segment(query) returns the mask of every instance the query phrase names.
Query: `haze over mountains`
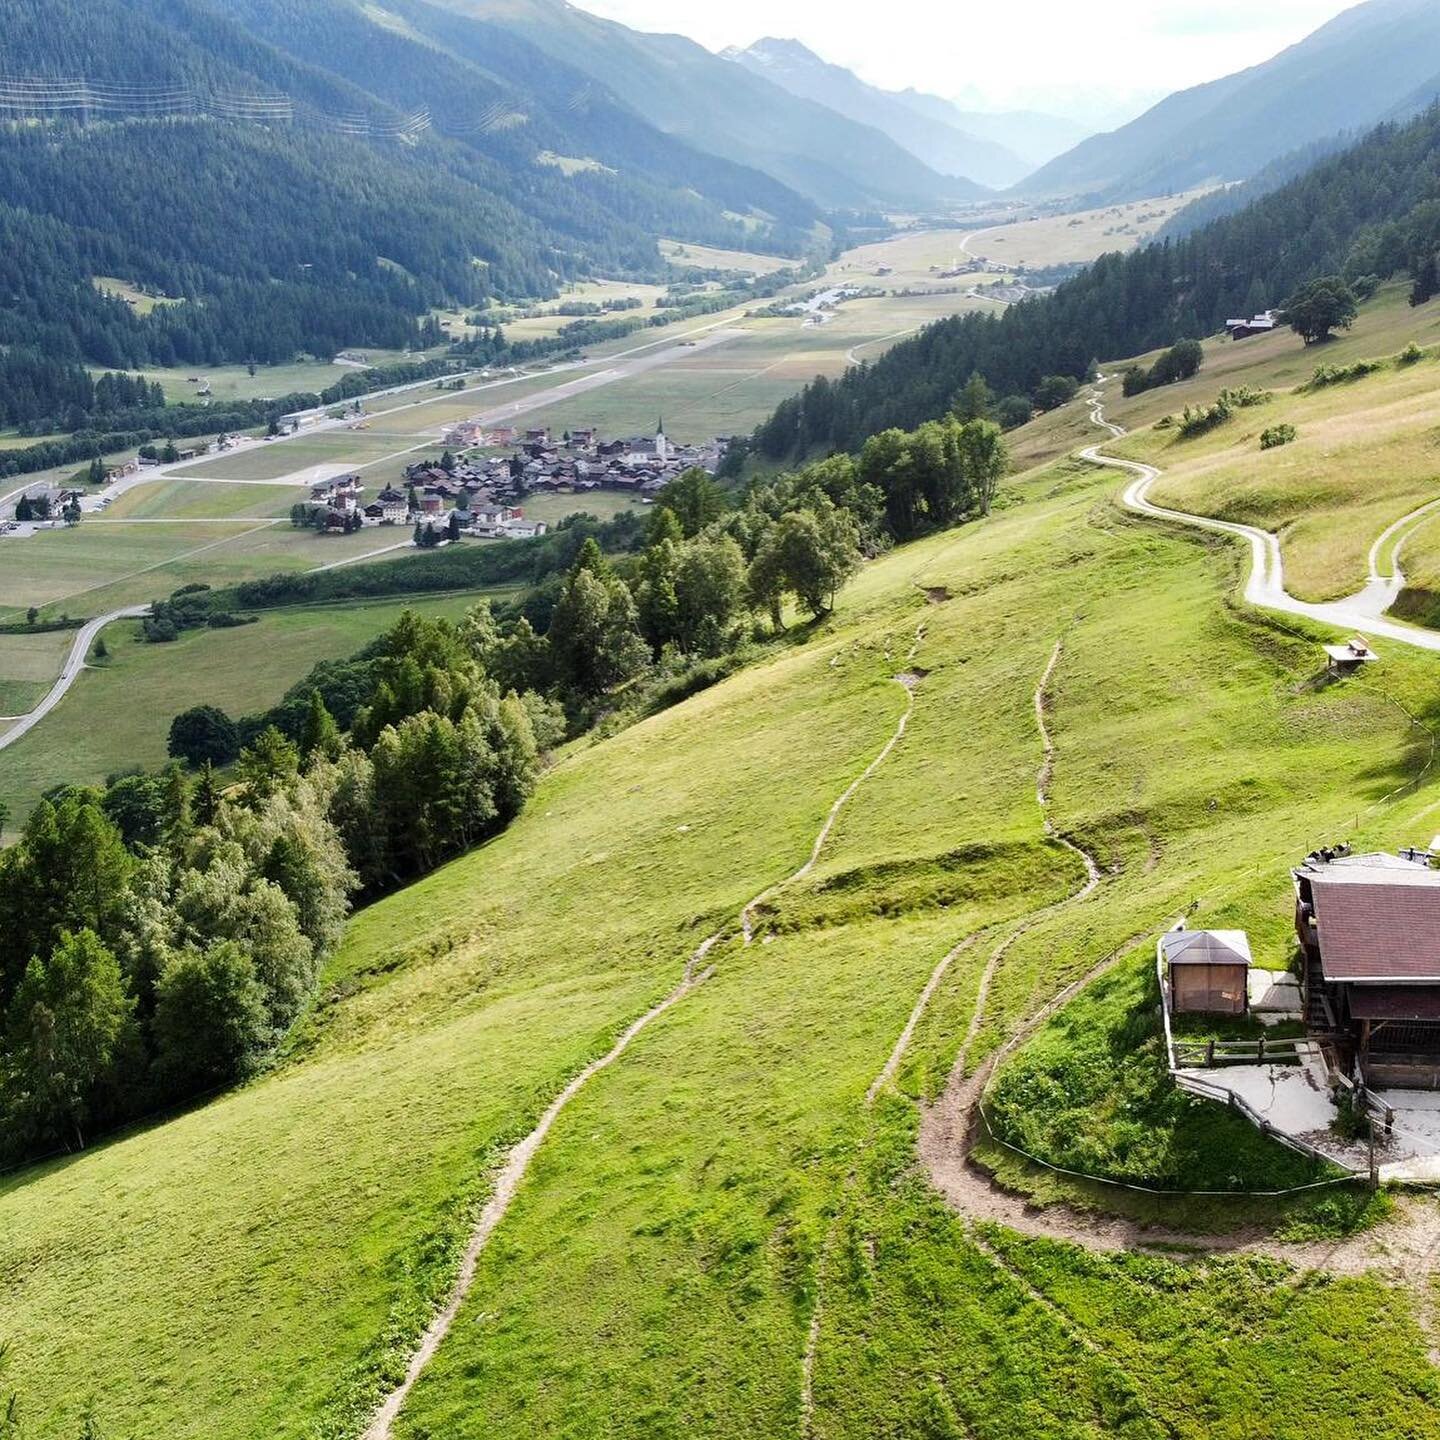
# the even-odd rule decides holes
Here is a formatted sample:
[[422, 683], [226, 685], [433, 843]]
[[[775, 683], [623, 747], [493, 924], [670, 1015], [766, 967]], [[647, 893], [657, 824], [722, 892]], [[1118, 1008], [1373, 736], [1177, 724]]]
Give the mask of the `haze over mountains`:
[[1105, 201], [1136, 198], [1246, 178], [1290, 152], [1326, 138], [1416, 113], [1440, 94], [1440, 7], [1431, 0], [1370, 0], [1342, 14], [1268, 62], [1170, 96], [1113, 133], [1095, 136], [1041, 168], [1017, 188], [1026, 198], [1089, 197]]
[[1085, 133], [1068, 121], [1036, 114], [965, 115], [944, 99], [912, 90], [892, 93], [867, 84], [849, 70], [825, 61], [797, 40], [766, 37], [744, 49], [730, 48], [724, 56], [794, 93], [879, 130], [941, 174], [965, 177], [996, 189], [1011, 186], [1036, 166], [1082, 138]]

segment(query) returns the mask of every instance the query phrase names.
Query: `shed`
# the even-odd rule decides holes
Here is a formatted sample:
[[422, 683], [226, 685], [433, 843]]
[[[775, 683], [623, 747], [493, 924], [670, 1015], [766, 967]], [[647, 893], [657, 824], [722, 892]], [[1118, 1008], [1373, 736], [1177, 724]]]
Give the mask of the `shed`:
[[1176, 930], [1163, 935], [1161, 945], [1169, 985], [1172, 1013], [1244, 1015], [1248, 1007], [1248, 974], [1252, 961], [1247, 935], [1241, 931]]

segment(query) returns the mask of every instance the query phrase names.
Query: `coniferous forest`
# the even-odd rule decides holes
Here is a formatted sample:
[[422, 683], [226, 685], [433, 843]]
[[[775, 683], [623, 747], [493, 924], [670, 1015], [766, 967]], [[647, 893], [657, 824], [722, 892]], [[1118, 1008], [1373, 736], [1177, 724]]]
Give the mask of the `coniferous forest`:
[[1298, 285], [1326, 273], [1342, 273], [1352, 280], [1411, 274], [1417, 304], [1440, 291], [1440, 109], [1433, 109], [1406, 126], [1382, 126], [1358, 144], [1234, 214], [1223, 216], [1189, 234], [1121, 255], [1108, 255], [1049, 295], [1024, 301], [997, 315], [972, 313], [944, 319], [835, 381], [818, 377], [804, 392], [784, 402], [756, 434], [759, 449], [777, 459], [821, 449], [855, 450], [872, 434], [891, 427], [909, 429], [946, 413], [969, 378], [979, 372], [997, 395], [1035, 396], [1046, 376], [1084, 378], [1095, 362], [1137, 354], [1215, 332], [1229, 317], [1280, 305]]

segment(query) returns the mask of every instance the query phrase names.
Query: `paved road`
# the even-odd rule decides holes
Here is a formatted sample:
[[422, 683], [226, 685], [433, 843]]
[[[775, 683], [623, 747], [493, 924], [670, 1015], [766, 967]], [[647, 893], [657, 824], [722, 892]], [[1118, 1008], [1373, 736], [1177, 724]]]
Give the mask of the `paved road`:
[[113, 611], [88, 621], [77, 633], [60, 675], [39, 705], [26, 715], [18, 718], [0, 738], [0, 751], [24, 736], [60, 702], [83, 670], [91, 645], [103, 629], [115, 620], [142, 616], [148, 612], [148, 605], [136, 605]]
[[[1440, 634], [1417, 629], [1383, 617], [1404, 583], [1397, 558], [1406, 530], [1423, 519], [1440, 501], [1428, 503], [1395, 523], [1376, 541], [1370, 552], [1370, 578], [1358, 593], [1334, 602], [1305, 602], [1290, 595], [1284, 585], [1283, 562], [1278, 538], [1272, 533], [1250, 525], [1201, 516], [1157, 505], [1148, 498], [1151, 489], [1163, 472], [1155, 466], [1106, 454], [1102, 443], [1082, 451], [1080, 457], [1093, 464], [1126, 471], [1134, 477], [1123, 493], [1123, 504], [1137, 514], [1236, 536], [1250, 544], [1251, 567], [1244, 591], [1246, 601], [1258, 607], [1311, 619], [1345, 630], [1361, 630], [1370, 638], [1379, 636], [1440, 653]], [[1102, 384], [1111, 377], [1101, 377], [1090, 402], [1092, 420], [1116, 438], [1124, 437], [1126, 429], [1104, 418]], [[1392, 554], [1391, 574], [1380, 574], [1385, 544], [1397, 534], [1402, 535]]]

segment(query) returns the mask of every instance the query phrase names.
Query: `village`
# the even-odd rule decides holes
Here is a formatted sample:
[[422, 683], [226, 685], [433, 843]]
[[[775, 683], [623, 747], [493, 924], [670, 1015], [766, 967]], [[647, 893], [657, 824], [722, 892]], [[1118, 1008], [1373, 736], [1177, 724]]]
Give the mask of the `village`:
[[532, 494], [582, 495], [603, 490], [628, 494], [647, 504], [683, 472], [696, 467], [714, 475], [732, 441], [722, 436], [700, 445], [674, 443], [666, 436], [662, 417], [653, 436], [606, 440], [593, 428], [570, 429], [556, 438], [548, 427], [521, 429], [464, 421], [443, 433], [443, 455], [419, 460], [405, 467], [402, 484], [387, 485], [368, 503], [359, 473], [342, 474], [312, 486], [310, 500], [293, 507], [292, 522], [341, 534], [368, 526], [413, 524], [418, 544], [443, 538], [528, 539], [546, 533], [547, 523], [525, 517], [523, 501]]

